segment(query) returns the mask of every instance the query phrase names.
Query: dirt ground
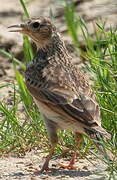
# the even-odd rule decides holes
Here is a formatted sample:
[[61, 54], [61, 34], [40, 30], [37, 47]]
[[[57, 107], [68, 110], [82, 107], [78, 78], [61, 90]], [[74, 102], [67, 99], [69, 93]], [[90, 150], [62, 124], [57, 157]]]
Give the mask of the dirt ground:
[[[89, 156], [88, 158], [92, 163], [89, 162], [86, 158], [82, 159], [78, 159], [76, 165], [81, 169], [75, 170], [64, 170], [59, 168], [59, 166], [55, 165], [59, 162], [67, 163], [67, 159], [52, 159], [51, 164], [57, 170], [53, 172], [49, 172], [41, 174], [34, 174], [31, 170], [39, 167], [43, 164], [44, 158], [46, 154], [32, 150], [32, 151], [27, 153], [26, 156], [19, 158], [13, 155], [9, 155], [8, 157], [2, 157], [0, 160], [0, 179], [5, 180], [19, 179], [24, 180], [31, 180], [46, 179], [51, 180], [58, 179], [67, 180], [65, 179], [73, 180], [71, 179], [86, 180], [105, 180], [109, 178], [106, 176], [107, 172], [105, 171], [106, 167], [101, 160], [97, 160], [94, 156]], [[20, 23], [22, 15], [22, 9], [20, 4], [18, 0], [1, 0], [0, 3], [0, 47], [11, 52], [18, 58], [21, 60], [23, 56], [22, 51], [22, 39], [21, 35], [13, 33], [9, 33], [6, 27], [10, 25]], [[107, 30], [111, 25], [114, 29], [117, 25], [117, 2], [114, 0], [80, 0], [75, 1], [77, 14], [84, 18], [87, 23], [87, 25], [90, 29], [91, 35], [95, 31], [93, 30], [94, 26], [93, 22], [98, 18], [102, 17], [103, 19], [107, 21], [106, 26]], [[49, 16], [50, 7], [52, 11], [55, 18], [55, 22], [60, 31], [63, 34], [65, 42], [67, 39], [67, 43], [70, 47], [71, 38], [67, 34], [67, 28], [64, 22], [63, 9], [60, 5], [59, 1], [51, 0], [44, 0], [42, 1], [36, 0], [30, 1], [31, 2], [27, 5], [31, 16], [41, 16], [39, 15]], [[14, 73], [12, 69], [12, 65], [7, 58], [0, 55], [0, 85], [6, 81], [10, 81], [14, 80]], [[0, 89], [0, 100], [4, 98], [9, 97], [9, 89], [4, 87], [2, 92]], [[75, 57], [75, 61], [79, 61], [79, 57]]]
[[[91, 156], [86, 157], [89, 159], [89, 160], [79, 158], [76, 163], [77, 170], [68, 170], [60, 168], [58, 164], [59, 162], [64, 164], [68, 164], [68, 159], [64, 158], [61, 159], [57, 158], [53, 158], [50, 163], [50, 167], [54, 168], [54, 171], [52, 172], [47, 172], [35, 174], [34, 172], [31, 172], [35, 169], [40, 169], [41, 165], [42, 165], [46, 155], [46, 153], [36, 152], [33, 150], [25, 155], [25, 157], [18, 158], [16, 157], [10, 156], [6, 158], [5, 157], [0, 159], [0, 179], [7, 180], [11, 179], [32, 180], [45, 179], [52, 180], [57, 179], [68, 180], [66, 179], [73, 180], [73, 179], [80, 180], [104, 180], [108, 179], [107, 174], [106, 170], [105, 172], [106, 166], [103, 164], [102, 164], [101, 160], [96, 160], [95, 157]], [[92, 162], [90, 163], [89, 161], [90, 161]]]

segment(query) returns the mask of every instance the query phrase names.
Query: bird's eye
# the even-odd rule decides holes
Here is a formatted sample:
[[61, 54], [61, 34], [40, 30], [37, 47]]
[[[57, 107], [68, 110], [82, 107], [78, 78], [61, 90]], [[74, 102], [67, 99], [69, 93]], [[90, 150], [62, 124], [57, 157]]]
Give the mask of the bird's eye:
[[39, 22], [34, 22], [32, 25], [34, 29], [40, 28], [38, 27], [40, 26]]

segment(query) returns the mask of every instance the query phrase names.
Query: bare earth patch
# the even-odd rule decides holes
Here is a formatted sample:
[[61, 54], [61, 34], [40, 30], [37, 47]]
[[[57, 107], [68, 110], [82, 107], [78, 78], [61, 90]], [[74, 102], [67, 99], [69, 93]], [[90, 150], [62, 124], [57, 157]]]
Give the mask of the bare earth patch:
[[[28, 152], [25, 157], [21, 157], [21, 158], [10, 156], [6, 158], [1, 158], [0, 163], [0, 179], [5, 180], [11, 179], [11, 180], [15, 179], [28, 180], [49, 179], [49, 180], [60, 179], [67, 180], [65, 179], [74, 180], [72, 179], [81, 180], [104, 180], [108, 179], [106, 175], [106, 170], [105, 172], [106, 166], [99, 159], [95, 159], [95, 157], [91, 156], [88, 157], [89, 161], [84, 158], [85, 159], [77, 159], [76, 165], [78, 168], [78, 170], [68, 170], [60, 168], [59, 169], [58, 162], [61, 162], [65, 164], [69, 163], [68, 162], [68, 159], [63, 158], [61, 159], [57, 158], [53, 158], [50, 163], [50, 167], [54, 168], [56, 170], [52, 172], [46, 172], [38, 174], [33, 173], [32, 170], [36, 169], [40, 169], [40, 168], [44, 161], [46, 154], [46, 153], [37, 152], [31, 151], [32, 152]], [[92, 163], [88, 162], [91, 161]]]

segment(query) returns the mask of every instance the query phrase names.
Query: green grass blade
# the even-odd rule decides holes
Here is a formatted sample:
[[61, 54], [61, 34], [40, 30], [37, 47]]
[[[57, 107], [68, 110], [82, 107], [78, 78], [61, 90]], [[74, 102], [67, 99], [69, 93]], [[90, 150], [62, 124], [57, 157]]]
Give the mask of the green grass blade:
[[25, 16], [28, 18], [30, 17], [27, 9], [23, 0], [20, 0], [21, 5], [24, 11]]
[[27, 36], [23, 36], [23, 49], [25, 61], [26, 61], [26, 65], [30, 63], [29, 62], [33, 59], [33, 53], [31, 45], [29, 40]]
[[[26, 64], [28, 64], [33, 58], [33, 50], [30, 42], [28, 37], [24, 35], [23, 38], [23, 50], [25, 58]], [[24, 1], [22, 0], [20, 0], [20, 2], [22, 6], [24, 13], [24, 14], [29, 20], [30, 17], [27, 9]]]

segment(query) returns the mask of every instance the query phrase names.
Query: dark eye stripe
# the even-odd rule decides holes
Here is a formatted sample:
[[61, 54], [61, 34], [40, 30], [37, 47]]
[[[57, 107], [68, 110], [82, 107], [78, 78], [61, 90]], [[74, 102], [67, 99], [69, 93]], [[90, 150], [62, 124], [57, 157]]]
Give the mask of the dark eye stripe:
[[40, 24], [40, 27], [43, 27], [47, 24]]

